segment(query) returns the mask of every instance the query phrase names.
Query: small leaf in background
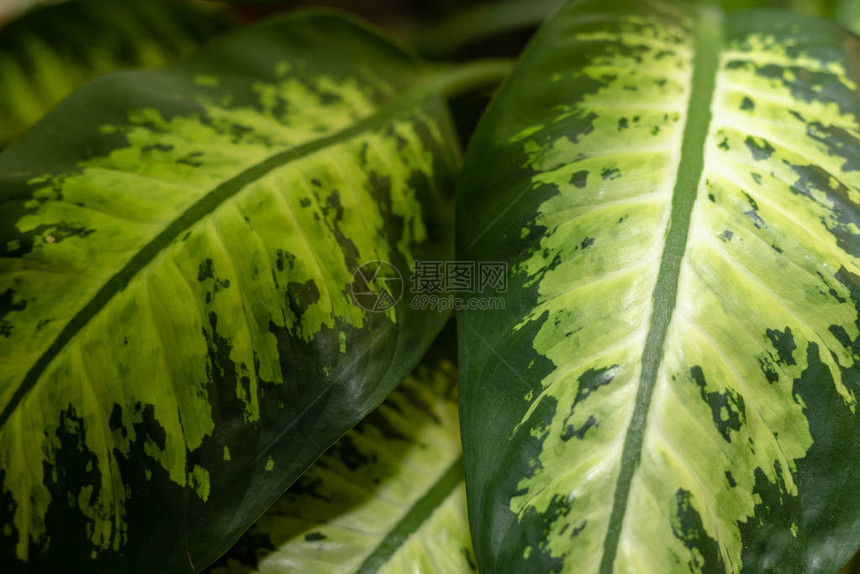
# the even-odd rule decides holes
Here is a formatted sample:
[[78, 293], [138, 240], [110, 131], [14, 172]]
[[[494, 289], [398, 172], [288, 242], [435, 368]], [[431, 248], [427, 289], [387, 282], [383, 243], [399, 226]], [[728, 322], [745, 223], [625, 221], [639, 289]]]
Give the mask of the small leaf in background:
[[194, 51], [202, 44], [228, 28], [227, 22], [213, 6], [169, 0], [74, 0], [55, 5], [38, 6], [19, 18], [0, 27], [0, 149], [17, 137], [60, 101], [86, 82], [105, 73], [126, 69], [159, 67]]
[[860, 493], [853, 478], [860, 475], [860, 193], [860, 39], [832, 23], [783, 11], [726, 12], [673, 1], [584, 0], [568, 4], [540, 30], [477, 128], [468, 148], [458, 211], [458, 259], [507, 261], [512, 270], [503, 311], [458, 314], [464, 449], [471, 524], [479, 567], [488, 572], [835, 572], [847, 562], [860, 543]]
[[335, 444], [289, 489], [207, 574], [365, 573], [392, 573], [418, 572], [451, 574], [475, 572], [467, 522], [457, 408], [455, 367], [449, 360], [435, 356], [426, 360], [374, 411]]
[[386, 397], [417, 363], [447, 318], [441, 312], [412, 310], [406, 298], [379, 313], [357, 306], [352, 295], [355, 272], [363, 262], [383, 260], [407, 274], [413, 260], [450, 259], [453, 181], [459, 166], [459, 150], [440, 91], [464, 78], [434, 75], [411, 55], [350, 20], [330, 15], [296, 14], [244, 29], [215, 43], [188, 60], [162, 70], [113, 74], [93, 81], [62, 103], [0, 156], [0, 201], [3, 205], [0, 245], [0, 510], [0, 558], [5, 572], [103, 572], [143, 573], [199, 571], [221, 555], [322, 452]]

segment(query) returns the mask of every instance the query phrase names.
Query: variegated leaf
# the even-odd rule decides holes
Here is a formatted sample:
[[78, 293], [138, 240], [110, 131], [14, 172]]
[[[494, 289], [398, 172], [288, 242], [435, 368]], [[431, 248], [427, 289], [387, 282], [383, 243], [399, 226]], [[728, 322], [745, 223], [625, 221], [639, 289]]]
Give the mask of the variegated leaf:
[[209, 574], [364, 573], [402, 573], [451, 574], [476, 572], [469, 539], [457, 410], [455, 367], [447, 360], [436, 357], [424, 361], [384, 403], [335, 444], [296, 482], [209, 572]]
[[504, 311], [464, 312], [460, 317], [462, 423], [471, 522], [479, 565], [488, 572], [837, 572], [860, 544], [860, 415], [856, 412], [860, 384], [860, 40], [834, 24], [785, 12], [727, 12], [672, 1], [585, 0], [569, 4], [540, 31], [479, 127], [467, 153], [458, 232], [458, 259], [507, 259], [512, 269]]
[[0, 149], [16, 138], [71, 92], [93, 78], [115, 70], [158, 67], [192, 52], [201, 44], [227, 28], [226, 21], [202, 5], [193, 5], [172, 0], [74, 0], [62, 4], [37, 7], [15, 21], [0, 28]]
[[439, 75], [367, 29], [339, 17], [309, 14], [278, 19], [235, 33], [185, 62], [163, 70], [115, 74], [95, 80], [60, 105], [0, 157], [0, 518], [0, 558], [5, 572], [124, 572], [193, 572], [213, 561], [335, 440], [383, 399], [417, 362], [445, 320], [441, 313], [412, 311], [406, 300], [375, 313], [356, 305], [352, 295], [353, 274], [361, 263], [381, 259], [407, 271], [413, 260], [448, 257], [452, 182], [458, 166], [458, 150], [439, 91], [480, 77], [456, 71]]

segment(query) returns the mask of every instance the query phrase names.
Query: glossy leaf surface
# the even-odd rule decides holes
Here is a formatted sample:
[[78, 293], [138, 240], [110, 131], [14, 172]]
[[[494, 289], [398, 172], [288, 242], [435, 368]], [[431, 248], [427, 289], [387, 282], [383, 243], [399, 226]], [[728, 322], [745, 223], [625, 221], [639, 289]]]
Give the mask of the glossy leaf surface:
[[450, 257], [451, 184], [460, 159], [436, 78], [405, 52], [360, 26], [336, 16], [310, 14], [277, 19], [236, 33], [187, 61], [159, 71], [122, 73], [100, 78], [76, 93], [0, 156], [0, 199], [3, 222], [0, 243], [0, 438], [0, 555], [6, 572], [53, 572], [59, 563], [66, 572], [196, 572], [218, 557], [320, 454], [376, 405], [410, 372], [445, 321], [443, 313], [411, 311], [406, 300], [381, 312], [369, 312], [353, 301], [353, 274], [364, 261], [384, 260], [406, 271], [413, 260]]
[[852, 480], [860, 471], [858, 396], [860, 392], [860, 123], [860, 40], [835, 24], [786, 12], [721, 12], [681, 2], [590, 0], [570, 3], [540, 31], [469, 143], [459, 214], [458, 259], [506, 260], [512, 268], [504, 311], [464, 312], [460, 317], [462, 422], [471, 523], [479, 566], [487, 572], [837, 572], [860, 543], [860, 495]]
[[475, 571], [467, 523], [456, 393], [456, 370], [449, 361], [435, 357], [424, 361], [379, 407], [342, 438], [296, 482], [208, 573], [217, 574], [354, 573], [467, 573]]

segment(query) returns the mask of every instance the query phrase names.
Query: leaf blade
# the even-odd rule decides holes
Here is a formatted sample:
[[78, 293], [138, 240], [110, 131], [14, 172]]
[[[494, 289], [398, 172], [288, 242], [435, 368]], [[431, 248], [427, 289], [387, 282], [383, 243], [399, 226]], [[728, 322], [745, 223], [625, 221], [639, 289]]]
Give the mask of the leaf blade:
[[399, 572], [419, 569], [443, 572], [472, 572], [465, 508], [465, 496], [459, 442], [454, 366], [439, 355], [425, 362], [375, 411], [333, 447], [270, 510], [210, 572], [214, 574], [299, 571], [308, 572]]
[[[775, 12], [727, 13], [707, 136], [701, 185], [674, 176], [685, 161], [681, 127], [692, 121], [685, 111], [695, 76], [692, 26], [702, 13], [678, 3], [652, 3], [641, 11], [627, 2], [569, 5], [539, 33], [469, 145], [459, 210], [473, 214], [481, 204], [487, 212], [458, 227], [458, 258], [496, 259], [500, 247], [513, 271], [504, 313], [463, 313], [460, 325], [464, 445], [471, 518], [480, 565], [491, 570], [644, 571], [756, 571], [772, 567], [817, 571], [838, 568], [849, 558], [858, 539], [851, 518], [826, 498], [848, 496], [827, 474], [851, 473], [846, 450], [833, 436], [855, 436], [852, 344], [856, 314], [849, 277], [838, 268], [853, 269], [856, 216], [857, 76], [849, 55], [856, 40], [826, 22]], [[660, 259], [677, 221], [690, 230], [678, 258], [678, 300], [671, 318], [655, 315], [668, 291], [658, 288]], [[650, 406], [639, 382], [647, 359], [646, 333], [656, 319], [666, 331]], [[798, 331], [796, 315], [815, 325], [814, 332], [827, 334], [830, 323], [843, 339], [812, 339], [808, 364], [789, 350]], [[679, 186], [696, 196], [689, 225], [668, 208], [678, 198]], [[624, 451], [623, 443], [639, 412], [644, 448]], [[814, 525], [837, 520], [844, 529], [826, 541]], [[632, 469], [629, 494], [615, 487], [624, 468]], [[758, 193], [767, 188], [768, 207], [784, 205], [764, 216]], [[786, 48], [780, 43], [801, 25], [807, 32]], [[706, 101], [695, 99], [689, 114], [707, 113]], [[813, 400], [805, 395], [816, 381], [826, 390]], [[624, 503], [613, 520], [609, 502], [618, 497]], [[778, 146], [777, 141], [802, 146], [800, 153]], [[764, 416], [752, 412], [752, 404], [768, 406]], [[502, 429], [486, 428], [488, 412]], [[604, 545], [617, 537], [617, 555]], [[839, 417], [823, 415], [825, 401]], [[720, 256], [729, 248], [735, 260]]]
[[[61, 105], [0, 157], [3, 200], [10, 206], [0, 262], [5, 333], [0, 398], [5, 418], [2, 460], [5, 505], [4, 559], [28, 558], [30, 571], [46, 571], [61, 555], [71, 572], [99, 568], [148, 571], [153, 567], [192, 571], [215, 559], [297, 475], [400, 380], [443, 324], [444, 316], [410, 312], [403, 304], [376, 315], [355, 305], [349, 293], [353, 272], [364, 260], [385, 259], [405, 270], [413, 257], [443, 257], [451, 182], [458, 160], [456, 146], [436, 85], [409, 91], [427, 77], [415, 59], [356, 24], [330, 15], [299, 15], [264, 23], [217, 43], [198, 56], [163, 71], [119, 74], [98, 80]], [[339, 50], [347, 48], [369, 65], [358, 72], [344, 63]], [[43, 453], [45, 468], [29, 459], [32, 452]], [[33, 371], [29, 390], [18, 383]]]

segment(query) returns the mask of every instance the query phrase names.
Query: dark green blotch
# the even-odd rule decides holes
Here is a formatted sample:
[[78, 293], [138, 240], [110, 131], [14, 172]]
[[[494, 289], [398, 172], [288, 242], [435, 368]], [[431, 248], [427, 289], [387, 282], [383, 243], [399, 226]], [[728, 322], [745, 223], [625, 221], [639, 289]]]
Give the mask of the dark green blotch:
[[[860, 211], [852, 198], [853, 191], [818, 164], [796, 165], [783, 160], [798, 177], [790, 188], [793, 193], [806, 197], [829, 212], [828, 216], [821, 221], [836, 240], [839, 247], [855, 257], [860, 257], [860, 235], [854, 231], [860, 224]], [[835, 182], [835, 188], [830, 186]]]
[[182, 158], [177, 159], [176, 162], [177, 163], [194, 167], [201, 167], [203, 164], [198, 158], [202, 157], [205, 154], [201, 151], [197, 151], [188, 154], [188, 155]]
[[830, 325], [829, 330], [839, 342], [843, 347], [850, 349], [852, 342], [848, 334], [842, 325], [837, 325], [833, 324], [835, 325]]
[[601, 171], [601, 175], [604, 180], [613, 180], [621, 177], [621, 173], [619, 168], [614, 167], [612, 168], [605, 168]]
[[629, 126], [629, 122], [628, 118], [624, 117], [618, 120], [618, 131], [621, 131], [628, 128]]
[[26, 300], [14, 301], [15, 291], [10, 288], [0, 293], [0, 335], [7, 338], [11, 335], [12, 329], [11, 323], [5, 318], [9, 313], [21, 311], [26, 308]]
[[776, 329], [767, 329], [766, 334], [778, 354], [777, 364], [792, 365], [796, 364], [793, 354], [797, 347], [790, 328], [786, 326], [785, 331], [780, 331]]
[[564, 431], [561, 438], [566, 441], [575, 436], [576, 437], [582, 439], [587, 431], [591, 428], [599, 425], [593, 415], [589, 415], [589, 417], [582, 427], [577, 429], [568, 423], [573, 416], [576, 410], [576, 406], [588, 398], [590, 395], [601, 387], [609, 384], [617, 374], [618, 370], [618, 364], [608, 367], [588, 370], [581, 375], [578, 380], [578, 389], [569, 413], [563, 421]]
[[214, 268], [213, 261], [211, 258], [207, 258], [200, 263], [198, 270], [198, 281], [202, 282], [203, 281], [214, 278]]
[[562, 527], [559, 532], [560, 535], [564, 535], [570, 528], [569, 538], [573, 538], [583, 531], [587, 525], [587, 520], [584, 520], [582, 523], [572, 528], [571, 529], [572, 523], [567, 521]]
[[287, 284], [287, 301], [288, 305], [295, 317], [299, 317], [304, 314], [308, 307], [316, 303], [320, 300], [320, 293], [313, 279], [309, 279], [306, 283], [291, 282]]
[[590, 237], [587, 237], [581, 242], [580, 247], [582, 249], [586, 249], [590, 247], [590, 246], [594, 244], [595, 239]]
[[[743, 562], [743, 571], [758, 572], [784, 572], [799, 571], [797, 565], [802, 564], [803, 551], [806, 547], [807, 535], [802, 525], [802, 512], [799, 498], [788, 493], [781, 466], [775, 461], [773, 467], [777, 481], [772, 484], [761, 468], [755, 468], [753, 493], [762, 501], [755, 506], [753, 516], [739, 524], [743, 546], [742, 558]], [[800, 522], [796, 537], [791, 531], [791, 525]]]
[[109, 421], [109, 428], [114, 432], [119, 432], [123, 438], [127, 438], [128, 434], [127, 430], [122, 421], [122, 407], [118, 403], [114, 403]]
[[751, 208], [749, 211], [743, 213], [752, 220], [755, 227], [760, 229], [764, 226], [764, 222], [758, 213], [759, 208], [755, 199], [748, 194], [744, 193], [744, 195]]
[[320, 532], [313, 532], [308, 534], [304, 538], [306, 542], [313, 542], [325, 540], [328, 538]]
[[843, 128], [835, 126], [826, 126], [819, 122], [808, 122], [806, 128], [807, 135], [827, 148], [829, 155], [842, 157], [845, 161], [841, 168], [844, 172], [860, 170], [860, 148], [857, 144], [857, 138]]
[[754, 102], [748, 97], [744, 97], [741, 104], [740, 109], [746, 111], [753, 110], [755, 107]]
[[[38, 550], [31, 540], [30, 553], [37, 561], [46, 560], [56, 566], [62, 560], [72, 564], [86, 564], [91, 562], [89, 555], [93, 547], [89, 539], [91, 520], [81, 512], [79, 501], [89, 507], [99, 499], [101, 491], [101, 473], [96, 455], [86, 447], [87, 433], [100, 430], [87, 428], [83, 417], [78, 417], [75, 407], [70, 404], [67, 409], [60, 411], [58, 424], [55, 435], [59, 446], [55, 452], [53, 465], [46, 460], [42, 461], [44, 485], [50, 493], [50, 503], [44, 517], [46, 532], [63, 534], [52, 536], [49, 544]], [[38, 567], [31, 562], [32, 572], [55, 572], [55, 568]]]
[[[12, 524], [14, 516], [17, 510], [17, 504], [11, 492], [3, 486], [6, 484], [6, 470], [0, 468], [0, 521], [4, 524]], [[9, 557], [16, 555], [16, 547], [19, 540], [19, 534], [16, 528], [12, 528], [8, 534], [2, 529], [0, 529], [0, 556]], [[13, 565], [7, 569], [13, 573], [17, 571]], [[23, 570], [24, 565], [19, 564]]]
[[[552, 500], [546, 513], [539, 513], [532, 506], [521, 515], [514, 514], [510, 508], [510, 499], [528, 493], [522, 487], [522, 480], [535, 475], [542, 467], [540, 461], [543, 445], [549, 433], [534, 433], [531, 429], [547, 427], [557, 415], [557, 400], [550, 395], [538, 401], [526, 424], [509, 439], [510, 447], [500, 453], [500, 459], [495, 463], [497, 470], [491, 475], [488, 485], [491, 490], [505, 494], [487, 501], [487, 506], [483, 513], [490, 524], [497, 525], [491, 535], [493, 547], [499, 549], [490, 560], [480, 565], [482, 571], [503, 573], [533, 572], [561, 572], [562, 558], [553, 557], [545, 546], [544, 533], [558, 516], [566, 514], [570, 511], [566, 496], [558, 495], [558, 500]], [[551, 372], [546, 358], [535, 354], [535, 364], [526, 375], [531, 375], [539, 369], [540, 374]], [[523, 327], [532, 331], [528, 334], [536, 333], [540, 324], [546, 321], [548, 313], [543, 312], [541, 321]], [[524, 558], [523, 549], [530, 545], [534, 550], [528, 558]], [[463, 419], [466, 426], [471, 422]]]
[[770, 158], [775, 150], [766, 140], [763, 140], [763, 144], [759, 145], [752, 136], [748, 136], [744, 141], [745, 144], [750, 151], [754, 160], [757, 161], [765, 160]]
[[742, 396], [728, 389], [724, 392], [707, 392], [707, 385], [702, 368], [694, 365], [690, 370], [690, 376], [692, 380], [700, 389], [700, 395], [703, 400], [711, 409], [713, 422], [726, 442], [731, 442], [730, 430], [738, 431], [745, 420], [745, 404]]
[[276, 250], [276, 267], [278, 271], [285, 271], [285, 265], [288, 264], [290, 269], [292, 269], [294, 265], [295, 261], [295, 255], [292, 254], [281, 249]]
[[594, 415], [590, 415], [585, 423], [578, 429], [567, 423], [572, 413], [564, 420], [565, 428], [561, 436], [562, 441], [567, 441], [572, 438], [575, 437], [582, 440], [588, 430], [593, 427], [599, 426], [595, 419]]
[[95, 232], [95, 229], [90, 229], [80, 226], [71, 226], [64, 222], [56, 224], [49, 224], [41, 225], [28, 232], [33, 237], [40, 238], [43, 242], [48, 235], [52, 237], [52, 243], [59, 243], [67, 238], [74, 237], [86, 237]]
[[587, 183], [588, 170], [582, 170], [576, 172], [571, 176], [570, 183], [578, 188], [584, 188]]
[[759, 357], [758, 360], [761, 370], [769, 383], [773, 383], [778, 381], [779, 377], [772, 363], [769, 358], [765, 357]]
[[737, 486], [737, 484], [731, 472], [732, 471], [726, 470], [725, 473], [726, 478], [728, 482], [729, 486], [733, 488]]
[[[324, 202], [320, 200], [321, 210], [324, 217], [323, 221], [326, 226], [333, 235], [343, 251], [343, 257], [348, 269], [357, 269], [360, 265], [358, 259], [359, 255], [358, 250], [353, 241], [344, 234], [340, 227], [340, 223], [343, 219], [344, 209], [340, 199], [340, 193], [336, 190], [332, 190], [331, 195], [328, 196]], [[418, 187], [410, 185], [413, 188]], [[418, 172], [413, 172], [413, 175]]]
[[614, 379], [620, 367], [616, 364], [609, 367], [593, 369], [589, 369], [580, 376], [578, 380], [579, 385], [575, 399], [572, 406], [574, 407], [589, 397], [590, 395], [601, 387], [607, 385]]
[[[565, 518], [569, 521], [574, 517], [570, 517], [574, 500], [570, 500], [566, 494], [554, 494], [545, 512], [540, 513], [533, 507], [529, 507], [519, 520], [515, 528], [510, 529], [505, 537], [505, 543], [499, 550], [499, 564], [506, 566], [502, 569], [507, 572], [539, 572], [543, 574], [560, 573], [563, 565], [562, 558], [551, 556], [548, 546], [548, 538], [546, 534], [555, 522]], [[532, 551], [527, 559], [522, 553], [526, 547], [531, 547]], [[516, 540], [509, 540], [514, 533], [518, 535]]]
[[139, 402], [135, 404], [135, 410], [140, 416], [146, 429], [146, 435], [156, 444], [159, 449], [163, 451], [166, 446], [166, 431], [155, 416], [155, 407], [151, 404], [142, 404]]
[[756, 228], [761, 229], [764, 225], [764, 220], [761, 218], [756, 210], [750, 210], [743, 213], [752, 220], [753, 224]]
[[728, 242], [729, 240], [730, 242], [733, 237], [733, 232], [729, 230], [724, 230], [722, 234], [718, 237], [722, 240]]
[[155, 143], [157, 144], [147, 145], [141, 148], [142, 152], [159, 151], [164, 152], [168, 152], [174, 150], [174, 146], [169, 144]]
[[701, 516], [692, 502], [693, 498], [691, 492], [679, 488], [674, 499], [676, 507], [672, 527], [674, 536], [679, 540], [691, 551], [688, 563], [691, 572], [726, 572], [719, 546], [715, 540], [709, 537], [705, 530]]

